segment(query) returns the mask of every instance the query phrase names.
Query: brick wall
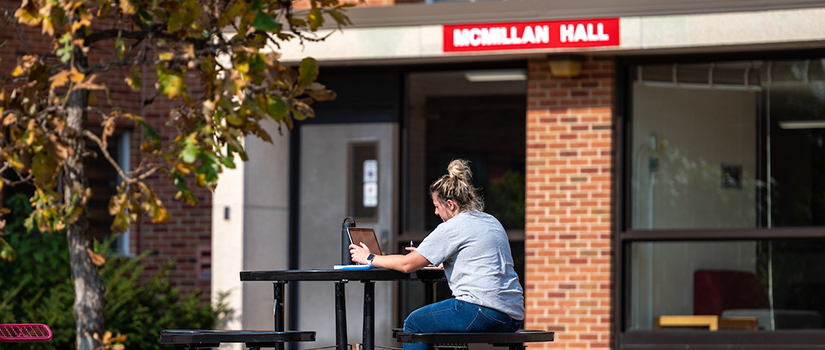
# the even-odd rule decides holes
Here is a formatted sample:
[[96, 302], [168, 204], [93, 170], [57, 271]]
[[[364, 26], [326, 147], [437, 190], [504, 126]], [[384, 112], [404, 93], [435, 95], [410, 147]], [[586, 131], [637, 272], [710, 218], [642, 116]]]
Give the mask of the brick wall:
[[[195, 207], [173, 201], [174, 187], [164, 173], [147, 179], [147, 183], [154, 188], [167, 207], [172, 218], [167, 225], [156, 225], [145, 219], [133, 225], [130, 234], [130, 251], [136, 254], [150, 249], [154, 253], [143, 261], [146, 279], [156, 273], [161, 266], [171, 259], [177, 260], [170, 276], [173, 285], [179, 287], [186, 292], [203, 291], [203, 301], [210, 301], [210, 279], [200, 279], [197, 266], [199, 246], [211, 247], [211, 192], [189, 183], [200, 203]], [[143, 117], [163, 135], [165, 144], [171, 140], [174, 129], [165, 125], [172, 104], [160, 96], [154, 99], [154, 103], [143, 107], [143, 101], [158, 94], [154, 87], [155, 68], [148, 66], [143, 68], [144, 90], [137, 92], [130, 89], [123, 81], [130, 74], [128, 69], [110, 71], [98, 78], [97, 82], [105, 83], [110, 88], [113, 104], [109, 104], [104, 93], [100, 90], [92, 93], [99, 102], [96, 107], [105, 112], [114, 106]], [[12, 22], [5, 25], [0, 33], [0, 43], [7, 42], [0, 52], [0, 72], [9, 73], [16, 64], [17, 58], [28, 51], [42, 55], [48, 52], [52, 43], [37, 30], [24, 25], [17, 26]], [[118, 132], [131, 131], [130, 162], [133, 169], [140, 163], [142, 154], [139, 150], [142, 139], [143, 130], [130, 122], [118, 123]], [[99, 62], [104, 54], [112, 52], [113, 41], [97, 43], [101, 50], [92, 50], [93, 57], [89, 59], [90, 65]], [[19, 0], [0, 0], [0, 10], [9, 10], [13, 13], [20, 4]], [[100, 129], [101, 115], [93, 111], [89, 116], [89, 127]], [[95, 21], [100, 28], [112, 28], [125, 26], [112, 21]], [[198, 97], [200, 85], [190, 79], [189, 93]], [[58, 60], [52, 55], [48, 60], [52, 65]], [[102, 203], [102, 208], [90, 209], [106, 211], [106, 203]]]
[[[136, 253], [151, 249], [154, 253], [145, 260], [145, 273], [147, 277], [153, 274], [170, 259], [175, 259], [175, 263], [170, 275], [172, 284], [186, 292], [203, 291], [203, 301], [209, 301], [211, 281], [207, 275], [199, 276], [198, 263], [198, 255], [199, 247], [211, 247], [211, 218], [212, 194], [210, 190], [195, 186], [194, 179], [190, 178], [188, 184], [199, 203], [195, 206], [175, 201], [173, 197], [177, 189], [166, 174], [156, 174], [146, 181], [155, 191], [170, 213], [171, 219], [167, 224], [153, 224], [148, 218], [144, 218], [140, 223], [133, 226], [138, 234], [130, 237], [130, 245]], [[142, 114], [146, 121], [161, 134], [164, 145], [171, 143], [176, 131], [174, 127], [166, 125], [169, 111], [180, 104], [180, 100], [172, 101], [158, 95], [152, 103], [143, 107]], [[156, 78], [156, 67], [144, 67], [143, 74], [145, 99], [159, 94], [152, 83]], [[143, 130], [135, 130], [132, 137], [133, 165], [137, 166]], [[194, 99], [202, 94], [202, 85], [193, 77], [187, 77], [188, 92]]]
[[575, 78], [552, 78], [546, 59], [533, 59], [529, 61], [527, 132], [526, 247], [525, 295], [527, 305], [526, 328], [556, 330], [556, 342], [530, 345], [536, 347], [574, 349], [610, 348], [611, 339], [612, 246], [611, 242], [612, 120], [615, 77], [613, 58], [591, 58], [583, 64], [582, 74]]

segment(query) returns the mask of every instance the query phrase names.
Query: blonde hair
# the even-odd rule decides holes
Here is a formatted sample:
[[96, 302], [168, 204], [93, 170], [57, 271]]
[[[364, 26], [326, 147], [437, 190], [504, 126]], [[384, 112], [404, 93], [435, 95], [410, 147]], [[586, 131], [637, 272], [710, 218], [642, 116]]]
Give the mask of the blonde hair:
[[435, 193], [439, 201], [444, 202], [448, 200], [453, 200], [461, 211], [472, 209], [483, 211], [484, 207], [483, 199], [476, 193], [477, 189], [472, 185], [472, 174], [469, 161], [461, 159], [454, 159], [447, 167], [448, 173], [444, 175], [430, 185], [429, 190], [431, 195]]

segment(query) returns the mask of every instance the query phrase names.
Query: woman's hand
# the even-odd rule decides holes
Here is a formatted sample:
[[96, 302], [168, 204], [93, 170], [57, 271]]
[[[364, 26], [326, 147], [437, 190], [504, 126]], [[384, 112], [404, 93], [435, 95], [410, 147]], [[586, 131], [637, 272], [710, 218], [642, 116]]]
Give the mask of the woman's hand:
[[351, 260], [356, 263], [366, 265], [371, 262], [366, 259], [371, 253], [369, 249], [362, 241], [360, 246], [353, 244], [349, 245], [350, 252], [351, 256]]

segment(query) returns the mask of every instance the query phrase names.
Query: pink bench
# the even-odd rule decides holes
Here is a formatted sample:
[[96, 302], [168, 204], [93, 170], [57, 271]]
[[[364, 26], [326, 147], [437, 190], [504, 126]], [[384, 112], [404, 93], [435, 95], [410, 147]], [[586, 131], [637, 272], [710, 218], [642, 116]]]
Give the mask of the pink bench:
[[0, 342], [45, 342], [52, 339], [52, 333], [49, 327], [43, 324], [0, 324]]

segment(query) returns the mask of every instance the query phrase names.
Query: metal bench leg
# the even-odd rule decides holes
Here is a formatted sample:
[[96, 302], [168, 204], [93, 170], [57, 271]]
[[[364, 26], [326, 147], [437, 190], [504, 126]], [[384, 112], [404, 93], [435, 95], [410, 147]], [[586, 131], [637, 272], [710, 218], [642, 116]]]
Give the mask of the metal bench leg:
[[[284, 316], [285, 312], [284, 305], [284, 286], [286, 282], [280, 281], [273, 283], [273, 294], [274, 298], [273, 303], [274, 329], [276, 331], [285, 331], [285, 320]], [[275, 348], [277, 350], [284, 350], [284, 343], [278, 343]]]
[[436, 301], [436, 285], [433, 281], [428, 281], [424, 283], [425, 299], [425, 303], [430, 304], [435, 303]]

